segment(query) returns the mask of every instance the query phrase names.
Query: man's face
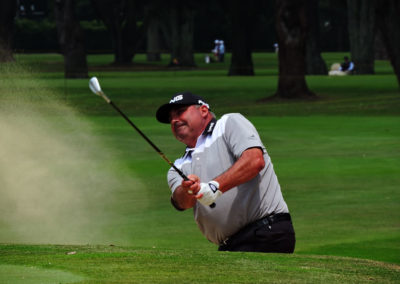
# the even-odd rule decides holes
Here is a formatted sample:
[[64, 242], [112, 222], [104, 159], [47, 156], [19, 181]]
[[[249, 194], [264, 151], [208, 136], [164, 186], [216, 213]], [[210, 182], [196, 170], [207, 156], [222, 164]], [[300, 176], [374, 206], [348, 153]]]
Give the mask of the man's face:
[[170, 119], [171, 129], [175, 137], [180, 141], [190, 147], [195, 147], [198, 138], [203, 131], [207, 123], [206, 119], [208, 112], [208, 108], [205, 106], [193, 105], [188, 106], [180, 106], [171, 110], [170, 113]]

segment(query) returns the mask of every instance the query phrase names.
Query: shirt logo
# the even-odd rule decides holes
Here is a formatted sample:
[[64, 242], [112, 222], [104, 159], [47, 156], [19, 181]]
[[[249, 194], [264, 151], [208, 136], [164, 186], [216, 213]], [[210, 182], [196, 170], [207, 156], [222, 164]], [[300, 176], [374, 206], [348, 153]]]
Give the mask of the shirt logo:
[[183, 95], [178, 95], [176, 96], [172, 99], [171, 99], [169, 103], [172, 104], [170, 103], [174, 103], [183, 99]]
[[215, 125], [215, 123], [213, 122], [211, 122], [207, 131], [207, 133], [211, 133]]

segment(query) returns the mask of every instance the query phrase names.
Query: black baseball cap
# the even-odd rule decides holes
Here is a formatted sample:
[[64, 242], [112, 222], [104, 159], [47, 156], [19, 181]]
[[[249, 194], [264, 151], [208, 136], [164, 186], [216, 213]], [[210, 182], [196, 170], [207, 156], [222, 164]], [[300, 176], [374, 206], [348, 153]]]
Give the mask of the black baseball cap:
[[169, 103], [163, 105], [159, 107], [156, 113], [156, 117], [159, 122], [164, 123], [170, 123], [169, 115], [171, 110], [175, 107], [177, 106], [186, 105], [203, 105], [207, 106], [208, 109], [210, 107], [209, 106], [202, 97], [199, 96], [191, 93], [192, 92], [182, 92], [174, 95], [169, 102]]

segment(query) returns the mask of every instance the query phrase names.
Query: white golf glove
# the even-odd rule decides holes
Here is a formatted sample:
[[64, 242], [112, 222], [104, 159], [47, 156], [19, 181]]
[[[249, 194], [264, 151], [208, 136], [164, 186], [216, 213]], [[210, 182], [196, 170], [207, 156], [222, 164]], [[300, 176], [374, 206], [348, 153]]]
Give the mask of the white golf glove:
[[196, 196], [198, 196], [202, 194], [202, 197], [198, 198], [198, 201], [202, 204], [207, 206], [212, 204], [222, 193], [219, 189], [219, 183], [215, 181], [211, 181], [207, 183], [201, 183], [200, 185], [200, 189]]

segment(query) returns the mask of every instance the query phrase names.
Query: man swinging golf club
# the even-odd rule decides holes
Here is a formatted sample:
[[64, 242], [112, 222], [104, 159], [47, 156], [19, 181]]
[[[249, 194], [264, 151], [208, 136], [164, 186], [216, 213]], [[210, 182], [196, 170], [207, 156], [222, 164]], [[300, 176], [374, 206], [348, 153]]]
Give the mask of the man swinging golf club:
[[168, 172], [168, 184], [172, 191], [171, 202], [177, 210], [194, 209], [194, 216], [199, 228], [206, 238], [219, 246], [219, 250], [224, 251], [273, 252], [293, 253], [295, 245], [295, 235], [287, 205], [283, 198], [280, 187], [269, 156], [254, 126], [243, 115], [235, 113], [226, 114], [217, 120], [204, 99], [189, 92], [182, 92], [174, 95], [170, 101], [162, 106], [157, 110], [156, 117], [158, 121], [170, 124], [172, 132], [176, 138], [187, 146], [185, 154], [173, 163], [190, 179], [185, 181], [173, 167]]

